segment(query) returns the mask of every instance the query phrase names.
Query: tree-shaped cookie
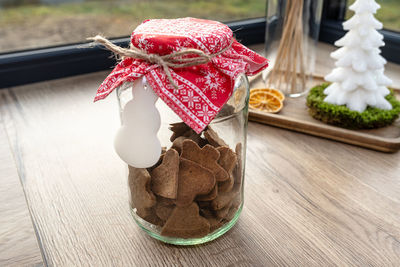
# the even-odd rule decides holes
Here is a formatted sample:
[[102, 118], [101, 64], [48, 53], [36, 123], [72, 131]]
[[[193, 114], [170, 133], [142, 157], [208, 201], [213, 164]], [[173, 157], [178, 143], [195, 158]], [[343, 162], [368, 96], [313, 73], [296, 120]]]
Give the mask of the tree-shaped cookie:
[[161, 235], [168, 236], [184, 238], [189, 238], [200, 237], [204, 236], [210, 232], [210, 225], [207, 219], [204, 218], [199, 215], [199, 208], [196, 203], [192, 203], [192, 204], [186, 207], [179, 207], [179, 206], [175, 208], [162, 229]]
[[215, 176], [215, 178], [218, 182], [227, 180], [229, 177], [228, 173], [218, 163], [219, 158], [220, 154], [217, 149], [210, 145], [206, 145], [201, 149], [194, 141], [190, 140], [184, 140], [182, 147], [181, 157], [195, 162], [199, 164], [203, 167], [210, 170]]
[[160, 196], [171, 199], [175, 199], [177, 195], [178, 185], [179, 160], [179, 155], [177, 151], [173, 149], [169, 149], [163, 157], [162, 163], [151, 172], [152, 179], [151, 182], [151, 188], [154, 193]]
[[213, 173], [207, 169], [203, 167], [197, 163], [187, 159], [181, 158], [179, 167], [178, 190], [176, 202], [176, 205], [181, 206], [187, 206], [191, 204], [194, 200], [196, 196], [201, 195], [208, 194], [214, 187], [216, 182]]

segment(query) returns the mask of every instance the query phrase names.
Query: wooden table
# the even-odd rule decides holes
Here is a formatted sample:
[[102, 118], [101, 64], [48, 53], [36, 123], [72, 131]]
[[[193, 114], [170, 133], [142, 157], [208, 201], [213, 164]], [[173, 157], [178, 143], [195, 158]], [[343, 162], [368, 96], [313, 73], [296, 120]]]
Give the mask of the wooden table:
[[[377, 266], [400, 265], [400, 153], [386, 154], [250, 122], [249, 124], [245, 192], [245, 207], [237, 225], [224, 236], [208, 244], [190, 247], [179, 247], [163, 244], [150, 238], [138, 228], [129, 214], [127, 184], [123, 165], [112, 149], [112, 138], [119, 124], [116, 102], [113, 97], [93, 105], [92, 101], [96, 88], [108, 73], [103, 72], [40, 83], [2, 90], [0, 94], [0, 266], [40, 265], [59, 266], [151, 266], [179, 265], [186, 266], [259, 266], [283, 265], [320, 266], [372, 265]], [[393, 77], [400, 68], [390, 63], [387, 73]], [[317, 60], [327, 61], [326, 52], [333, 49], [325, 45], [320, 51], [324, 57]]]

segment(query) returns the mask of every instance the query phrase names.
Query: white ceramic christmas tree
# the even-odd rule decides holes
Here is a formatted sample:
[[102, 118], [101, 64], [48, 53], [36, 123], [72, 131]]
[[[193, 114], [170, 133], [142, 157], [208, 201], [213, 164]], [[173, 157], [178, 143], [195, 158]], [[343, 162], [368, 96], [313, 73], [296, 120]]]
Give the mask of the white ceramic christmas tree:
[[324, 101], [332, 104], [341, 105], [345, 105], [350, 109], [355, 111], [362, 112], [369, 106], [387, 110], [393, 109], [391, 105], [384, 97], [390, 93], [387, 87], [391, 84], [391, 80], [384, 75], [384, 67], [386, 60], [381, 56], [379, 47], [384, 46], [383, 37], [377, 30], [382, 29], [382, 23], [375, 19], [373, 14], [381, 7], [373, 0], [356, 0], [354, 4], [348, 8], [356, 13], [352, 18], [343, 23], [344, 30], [349, 30], [344, 37], [336, 41], [335, 45], [342, 47], [332, 53], [331, 57], [337, 60], [335, 69], [324, 78], [328, 81], [333, 83], [326, 88], [324, 92], [327, 96]]

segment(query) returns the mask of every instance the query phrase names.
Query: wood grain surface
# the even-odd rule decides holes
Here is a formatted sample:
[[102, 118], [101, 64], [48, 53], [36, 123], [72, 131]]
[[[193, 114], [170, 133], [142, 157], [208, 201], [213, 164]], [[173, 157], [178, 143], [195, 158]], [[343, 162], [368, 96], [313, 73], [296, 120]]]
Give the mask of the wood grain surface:
[[29, 214], [29, 212], [21, 185], [13, 156], [11, 152], [9, 143], [2, 120], [0, 115], [0, 194], [0, 266], [41, 266], [42, 259]]
[[112, 146], [113, 136], [119, 124], [116, 100], [112, 97], [93, 105], [92, 100], [98, 84], [106, 77], [106, 72], [93, 74], [7, 89], [1, 93], [0, 113], [8, 134], [12, 152], [18, 160], [17, 165], [33, 221], [47, 265], [54, 266], [289, 266], [400, 266], [400, 153], [386, 154], [255, 123], [249, 123], [244, 210], [236, 226], [222, 237], [208, 244], [189, 247], [178, 247], [164, 244], [152, 239], [139, 229], [130, 216], [128, 206], [127, 183], [124, 166], [114, 152]]

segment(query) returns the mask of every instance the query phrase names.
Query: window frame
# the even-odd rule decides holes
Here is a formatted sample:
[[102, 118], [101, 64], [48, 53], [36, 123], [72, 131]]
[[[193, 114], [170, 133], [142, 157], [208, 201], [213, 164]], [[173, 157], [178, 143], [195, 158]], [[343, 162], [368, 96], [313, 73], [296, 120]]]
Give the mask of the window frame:
[[[115, 60], [110, 54], [110, 52], [98, 46], [92, 48], [82, 47], [82, 44], [70, 44], [72, 45], [56, 46], [52, 47], [0, 54], [0, 89], [20, 85], [93, 72], [110, 69], [117, 64]], [[325, 0], [322, 12], [319, 40], [328, 43], [332, 44], [346, 33], [342, 28], [342, 24], [345, 14], [347, 0]], [[234, 32], [237, 39], [246, 45], [250, 45], [265, 42], [265, 37], [266, 19], [265, 18], [256, 18], [226, 23]], [[400, 64], [400, 33], [385, 30], [381, 31], [384, 36], [386, 45], [381, 48], [382, 54], [387, 60]], [[117, 45], [126, 47], [129, 43], [129, 37], [111, 39]]]

